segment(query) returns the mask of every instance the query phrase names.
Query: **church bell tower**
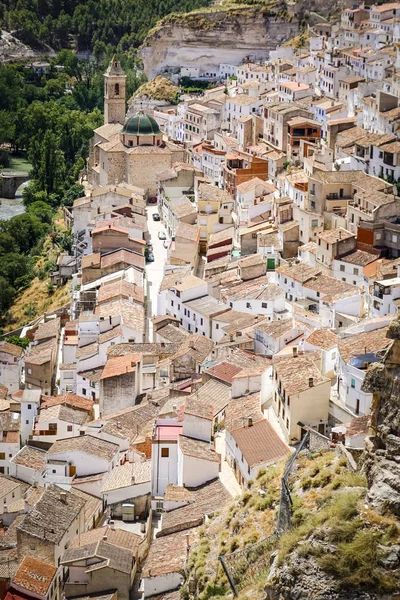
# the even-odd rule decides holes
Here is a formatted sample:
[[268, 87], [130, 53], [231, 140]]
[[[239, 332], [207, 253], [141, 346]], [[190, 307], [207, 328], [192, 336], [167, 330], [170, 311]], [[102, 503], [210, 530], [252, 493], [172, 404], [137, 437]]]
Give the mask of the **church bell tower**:
[[124, 124], [126, 111], [125, 105], [126, 89], [126, 77], [124, 72], [117, 57], [115, 55], [110, 63], [104, 76], [104, 124], [117, 123]]

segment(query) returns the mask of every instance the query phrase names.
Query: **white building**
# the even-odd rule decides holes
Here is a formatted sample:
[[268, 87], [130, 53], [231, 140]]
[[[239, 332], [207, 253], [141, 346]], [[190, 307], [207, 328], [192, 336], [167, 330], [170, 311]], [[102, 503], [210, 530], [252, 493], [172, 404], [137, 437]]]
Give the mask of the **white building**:
[[372, 316], [378, 317], [398, 313], [398, 307], [400, 296], [400, 277], [378, 281], [375, 281], [372, 292], [369, 297], [370, 303], [370, 312]]
[[[347, 336], [339, 340], [338, 351], [338, 389], [340, 398], [347, 408], [355, 415], [365, 415], [370, 413], [372, 408], [372, 394], [361, 391], [362, 386], [367, 368], [370, 363], [379, 360], [376, 353], [384, 349], [391, 342], [386, 336], [388, 326], [382, 326], [381, 322], [375, 322], [376, 329], [371, 329], [368, 325], [368, 330], [357, 334], [352, 334], [350, 329]], [[371, 323], [372, 327], [375, 325]]]
[[0, 384], [6, 386], [10, 395], [19, 389], [20, 389], [21, 373], [22, 363], [21, 358], [24, 350], [19, 346], [10, 343], [6, 341], [0, 341]]

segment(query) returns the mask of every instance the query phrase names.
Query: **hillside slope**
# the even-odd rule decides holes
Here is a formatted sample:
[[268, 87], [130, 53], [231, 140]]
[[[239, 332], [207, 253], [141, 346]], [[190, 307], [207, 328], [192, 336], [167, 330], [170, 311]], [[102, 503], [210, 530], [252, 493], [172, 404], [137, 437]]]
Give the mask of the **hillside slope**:
[[312, 453], [305, 449], [299, 456], [289, 482], [293, 501], [292, 528], [280, 537], [269, 537], [274, 531], [278, 513], [280, 481], [285, 465], [281, 463], [266, 473], [261, 471], [259, 477], [242, 496], [239, 502], [234, 502], [216, 515], [208, 525], [202, 528], [202, 542], [191, 555], [183, 598], [190, 598], [189, 590], [196, 586], [199, 600], [228, 597], [231, 593], [228, 581], [218, 561], [218, 556], [222, 555], [235, 582], [240, 600], [247, 598], [276, 600], [310, 599], [317, 600], [382, 600], [400, 592], [400, 567], [399, 524], [392, 515], [383, 516], [366, 504], [367, 480], [361, 472], [349, 472], [346, 459], [331, 451]]

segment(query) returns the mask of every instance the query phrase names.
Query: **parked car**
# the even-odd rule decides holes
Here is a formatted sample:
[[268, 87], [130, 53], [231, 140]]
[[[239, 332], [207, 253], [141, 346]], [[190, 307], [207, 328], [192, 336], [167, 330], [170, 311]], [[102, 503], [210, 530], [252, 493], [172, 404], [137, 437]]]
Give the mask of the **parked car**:
[[158, 238], [161, 240], [165, 240], [167, 239], [166, 236], [165, 232], [161, 231], [159, 231], [158, 234]]
[[160, 221], [160, 215], [158, 213], [154, 213], [153, 216], [153, 220], [156, 221]]
[[155, 258], [154, 260], [154, 254], [151, 252], [149, 252], [146, 258], [146, 261], [149, 262], [154, 262]]

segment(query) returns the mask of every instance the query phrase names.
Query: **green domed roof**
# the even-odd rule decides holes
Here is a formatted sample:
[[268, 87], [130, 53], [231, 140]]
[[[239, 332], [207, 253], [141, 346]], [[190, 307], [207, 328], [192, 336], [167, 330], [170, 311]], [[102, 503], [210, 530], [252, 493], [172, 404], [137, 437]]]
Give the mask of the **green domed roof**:
[[140, 112], [135, 115], [129, 118], [126, 122], [121, 132], [122, 133], [130, 135], [138, 135], [142, 136], [147, 135], [157, 135], [161, 134], [158, 124], [155, 119], [146, 114], [142, 112]]

